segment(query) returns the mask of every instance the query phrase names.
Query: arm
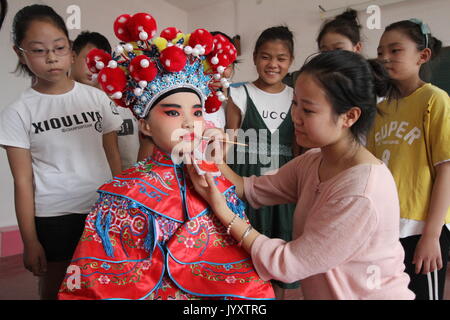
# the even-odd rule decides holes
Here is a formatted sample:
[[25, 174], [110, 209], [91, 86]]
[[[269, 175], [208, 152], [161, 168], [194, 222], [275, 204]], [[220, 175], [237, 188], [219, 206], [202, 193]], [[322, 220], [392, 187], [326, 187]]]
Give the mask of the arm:
[[235, 130], [240, 128], [241, 126], [241, 112], [240, 110], [235, 104], [231, 98], [229, 98], [228, 101], [226, 108], [226, 129], [231, 129]]
[[335, 200], [330, 200], [314, 213], [314, 218], [307, 222], [302, 236], [290, 242], [279, 239], [270, 239], [253, 229], [243, 239], [243, 236], [249, 225], [233, 213], [227, 206], [225, 198], [218, 190], [211, 175], [201, 176], [196, 176], [193, 170], [189, 168], [191, 178], [197, 192], [207, 200], [215, 214], [224, 226], [228, 227], [233, 220], [229, 233], [238, 241], [242, 241], [242, 247], [251, 254], [253, 262], [259, 275], [264, 280], [274, 279], [289, 283], [295, 281], [306, 278], [315, 274], [323, 273], [345, 262], [364, 246], [366, 242], [372, 235], [377, 224], [376, 212], [370, 200], [363, 197], [351, 197]]
[[422, 268], [422, 273], [426, 274], [433, 271], [441, 269], [443, 266], [441, 250], [439, 241], [446, 214], [450, 206], [450, 197], [448, 196], [450, 193], [450, 162], [445, 162], [436, 166], [436, 178], [433, 186], [428, 214], [425, 222], [425, 226], [421, 237], [417, 245], [413, 261], [416, 266], [416, 273], [419, 273]]
[[35, 224], [34, 195], [32, 162], [30, 150], [13, 147], [6, 147], [7, 155], [14, 182], [14, 193], [16, 214], [21, 235], [24, 245], [24, 264], [26, 269], [34, 273], [35, 276], [42, 276], [46, 271], [46, 260], [44, 250], [38, 240]]
[[103, 145], [104, 151], [108, 161], [112, 175], [115, 176], [121, 173], [122, 169], [121, 168], [121, 160], [118, 145], [118, 141], [117, 132], [113, 131], [103, 135]]
[[422, 270], [423, 274], [442, 268], [442, 256], [439, 240], [446, 214], [450, 204], [449, 200], [450, 184], [450, 153], [448, 147], [450, 143], [450, 100], [447, 94], [434, 94], [430, 101], [425, 120], [425, 130], [429, 132], [429, 147], [430, 165], [433, 165], [435, 170], [435, 177], [430, 197], [430, 201], [424, 229], [415, 251], [413, 262], [416, 266], [416, 274]]
[[329, 201], [314, 213], [314, 218], [307, 220], [302, 235], [298, 238], [290, 242], [279, 239], [270, 239], [264, 235], [255, 239], [251, 247], [251, 255], [258, 274], [265, 280], [274, 279], [289, 283], [328, 271], [347, 262], [356, 254], [361, 251], [372, 236], [377, 225], [377, 215], [370, 200], [362, 197], [350, 197], [342, 199]]

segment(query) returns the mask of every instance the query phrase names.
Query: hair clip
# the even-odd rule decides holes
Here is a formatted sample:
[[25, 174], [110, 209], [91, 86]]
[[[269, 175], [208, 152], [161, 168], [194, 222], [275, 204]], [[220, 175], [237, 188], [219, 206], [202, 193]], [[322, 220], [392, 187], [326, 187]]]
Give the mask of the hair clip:
[[419, 25], [421, 30], [421, 33], [425, 36], [426, 42], [426, 48], [428, 48], [429, 36], [431, 33], [431, 31], [428, 25], [421, 20], [416, 18], [413, 18], [408, 20]]

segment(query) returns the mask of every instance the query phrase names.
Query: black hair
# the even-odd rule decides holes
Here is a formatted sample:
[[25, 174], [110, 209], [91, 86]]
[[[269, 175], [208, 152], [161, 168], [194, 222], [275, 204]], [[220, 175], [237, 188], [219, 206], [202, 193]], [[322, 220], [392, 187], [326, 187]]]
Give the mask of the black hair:
[[2, 26], [8, 10], [8, 5], [7, 0], [0, 0], [1, 9], [0, 16], [0, 30]]
[[360, 32], [361, 26], [357, 19], [357, 11], [351, 9], [347, 9], [347, 10], [333, 19], [325, 22], [321, 28], [318, 36], [316, 40], [319, 47], [322, 39], [327, 33], [337, 33], [347, 38], [351, 41], [353, 45], [357, 45], [361, 41], [361, 37]]
[[[12, 34], [14, 45], [21, 48], [21, 44], [31, 23], [36, 20], [49, 22], [53, 24], [65, 34], [69, 41], [69, 34], [65, 23], [61, 16], [56, 13], [51, 7], [44, 5], [33, 4], [35, 5], [26, 6], [16, 13], [13, 20]], [[30, 76], [34, 76], [31, 70], [24, 64], [19, 61], [14, 72], [20, 74], [27, 74]]]
[[359, 54], [353, 52], [341, 50], [337, 50], [320, 53], [315, 56], [300, 69], [299, 74], [306, 73], [314, 77], [319, 85], [325, 90], [328, 99], [332, 105], [335, 114], [340, 115], [348, 111], [353, 107], [359, 107], [361, 111], [360, 117], [350, 129], [355, 140], [360, 141], [367, 133], [373, 124], [377, 111], [377, 96], [386, 96], [392, 88], [392, 83], [387, 72], [382, 65], [374, 59], [369, 61]]
[[277, 26], [266, 29], [262, 32], [258, 38], [255, 45], [254, 51], [254, 55], [257, 54], [261, 46], [265, 43], [271, 41], [281, 40], [285, 43], [292, 58], [294, 57], [294, 45], [293, 34], [288, 27], [284, 26]]
[[408, 36], [411, 40], [415, 42], [417, 46], [417, 50], [421, 51], [427, 48], [431, 50], [432, 54], [431, 59], [433, 59], [439, 54], [442, 47], [442, 42], [438, 39], [434, 37], [431, 33], [423, 34], [421, 25], [415, 22], [408, 20], [403, 20], [391, 24], [385, 28], [385, 32], [394, 30], [398, 30], [402, 32]]
[[91, 44], [97, 48], [105, 51], [106, 52], [111, 53], [112, 49], [110, 44], [107, 38], [98, 32], [82, 31], [72, 43], [72, 49], [78, 56], [83, 49], [86, 45]]

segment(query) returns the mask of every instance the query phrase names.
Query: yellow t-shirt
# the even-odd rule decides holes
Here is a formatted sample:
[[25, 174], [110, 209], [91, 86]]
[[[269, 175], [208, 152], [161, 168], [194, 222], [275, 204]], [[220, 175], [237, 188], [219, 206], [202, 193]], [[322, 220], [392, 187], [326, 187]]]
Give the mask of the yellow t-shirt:
[[[399, 195], [401, 214], [401, 218], [420, 221], [426, 220], [431, 196], [432, 188], [435, 178], [435, 167], [439, 164], [450, 160], [450, 98], [446, 92], [430, 84], [425, 84], [410, 95], [402, 99], [382, 102], [378, 105], [383, 115], [377, 114], [374, 126], [368, 136], [367, 143], [368, 149], [388, 166], [395, 180]], [[445, 223], [450, 223], [450, 208], [447, 212]]]

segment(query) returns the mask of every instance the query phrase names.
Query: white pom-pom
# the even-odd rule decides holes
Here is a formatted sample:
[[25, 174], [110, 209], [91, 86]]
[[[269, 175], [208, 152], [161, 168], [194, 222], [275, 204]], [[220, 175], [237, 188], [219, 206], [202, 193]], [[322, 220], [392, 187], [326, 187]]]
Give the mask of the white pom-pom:
[[144, 31], [141, 31], [139, 34], [139, 36], [140, 40], [145, 41], [148, 39], [148, 33]]
[[192, 55], [195, 56], [196, 56], [200, 55], [200, 51], [196, 46], [192, 51]]
[[148, 82], [144, 80], [140, 81], [139, 80], [138, 86], [139, 84], [139, 87], [143, 89], [143, 88], [147, 87]]
[[96, 67], [98, 70], [102, 70], [104, 67], [105, 66], [103, 62], [99, 61], [96, 62]]
[[144, 68], [148, 68], [150, 64], [149, 60], [145, 59], [142, 59], [140, 62], [141, 67]]
[[186, 46], [185, 48], [184, 46], [184, 50], [185, 54], [189, 55], [192, 54], [193, 48], [190, 46]]
[[224, 88], [229, 88], [230, 87], [230, 83], [228, 81], [222, 84], [223, 89]]
[[221, 84], [227, 83], [229, 81], [225, 78], [221, 78], [223, 79], [220, 79]]
[[124, 49], [122, 45], [118, 45], [115, 49], [115, 52], [120, 55], [121, 54], [124, 52]]
[[217, 56], [216, 56], [211, 59], [211, 63], [214, 65], [217, 65], [219, 62], [219, 60]]
[[226, 68], [223, 66], [219, 66], [217, 69], [218, 73], [223, 74]]
[[118, 65], [116, 61], [114, 60], [110, 60], [108, 64], [108, 67], [114, 69], [115, 67], [116, 69]]
[[91, 79], [93, 82], [97, 82], [98, 78], [98, 74], [92, 74]]
[[118, 91], [119, 92], [115, 92], [111, 97], [113, 99], [121, 99], [122, 97], [122, 92]]
[[137, 96], [141, 96], [143, 94], [143, 90], [140, 88], [135, 88], [134, 90], [134, 94]]
[[214, 74], [213, 76], [215, 80], [220, 80], [221, 76], [220, 74]]
[[219, 96], [218, 97], [219, 101], [223, 102], [226, 101], [227, 98], [225, 97], [227, 96], [221, 95]]
[[133, 50], [133, 45], [129, 43], [127, 43], [126, 45], [125, 43], [124, 49], [128, 52], [132, 52]]
[[200, 51], [200, 55], [204, 55], [206, 51], [205, 47], [201, 46]]

